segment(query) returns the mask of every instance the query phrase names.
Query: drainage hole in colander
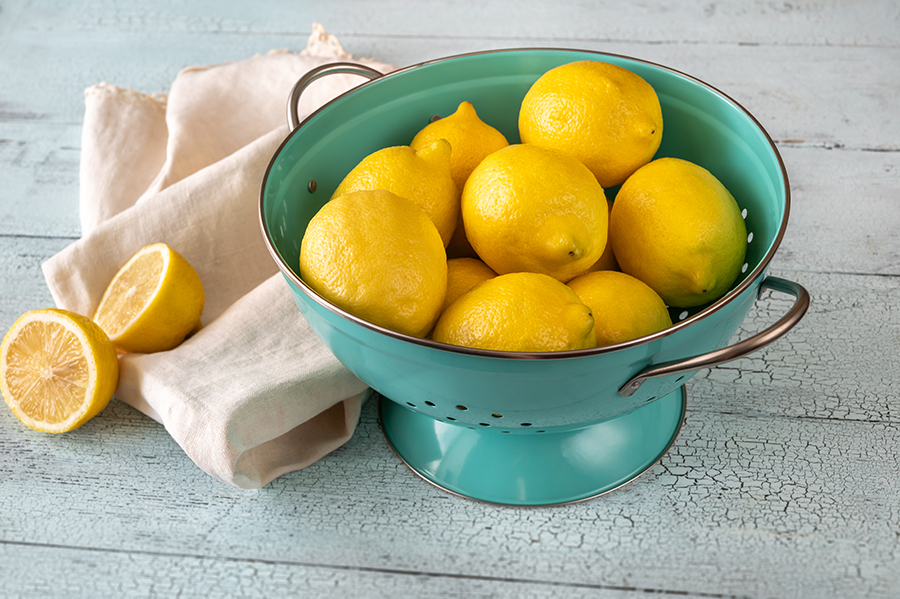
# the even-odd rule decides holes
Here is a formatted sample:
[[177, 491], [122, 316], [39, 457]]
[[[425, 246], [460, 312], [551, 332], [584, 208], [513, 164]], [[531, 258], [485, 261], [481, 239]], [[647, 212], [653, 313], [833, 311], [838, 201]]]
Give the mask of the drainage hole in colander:
[[417, 407], [416, 406], [414, 403], [410, 402], [406, 402], [409, 406], [413, 407]]
[[424, 403], [429, 406], [431, 407], [435, 407], [435, 404], [433, 402], [429, 401], [425, 401]]
[[689, 314], [688, 311], [684, 311], [679, 314], [679, 320], [683, 320], [687, 318]]
[[434, 114], [429, 120], [430, 123], [433, 123], [441, 119], [440, 115]]
[[487, 427], [491, 426], [487, 423], [479, 423], [479, 426]]
[[459, 410], [463, 411], [467, 410], [467, 407], [463, 405], [458, 405], [455, 407]]
[[684, 375], [680, 376], [675, 380], [676, 383], [679, 382], [684, 379]]
[[749, 265], [747, 264], [749, 263], [744, 263], [742, 266], [741, 271], [742, 273], [746, 273], [747, 270]]
[[521, 423], [521, 426], [525, 427], [529, 427], [532, 426], [532, 423]]
[[646, 400], [646, 403], [648, 403], [658, 398], [655, 396], [651, 397]]
[[544, 430], [538, 430], [534, 432], [538, 433], [543, 433], [547, 431]]
[[754, 237], [752, 232], [750, 232], [748, 236], [747, 241], [748, 243], [752, 242], [753, 238]]
[[446, 419], [452, 421], [456, 421], [456, 418], [448, 416], [447, 415]]
[[746, 208], [742, 210], [741, 214], [743, 219], [746, 219], [748, 213]]
[[497, 418], [502, 418], [503, 416], [502, 414], [496, 413], [491, 413], [492, 417]]
[[511, 432], [508, 430], [504, 430], [500, 432], [505, 433], [507, 434]]

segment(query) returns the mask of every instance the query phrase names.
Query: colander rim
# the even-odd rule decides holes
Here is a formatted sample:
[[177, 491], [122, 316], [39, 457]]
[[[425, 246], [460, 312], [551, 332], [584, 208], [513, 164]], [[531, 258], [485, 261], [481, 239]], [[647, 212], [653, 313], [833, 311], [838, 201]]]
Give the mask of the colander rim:
[[[600, 355], [651, 343], [672, 335], [717, 313], [750, 288], [759, 284], [785, 234], [790, 214], [791, 193], [788, 175], [783, 159], [772, 137], [755, 116], [732, 97], [701, 79], [676, 69], [651, 61], [617, 53], [570, 48], [546, 47], [519, 47], [468, 52], [424, 61], [391, 71], [378, 78], [366, 81], [337, 96], [311, 113], [282, 140], [269, 162], [260, 185], [258, 211], [259, 222], [266, 247], [283, 274], [309, 298], [324, 308], [350, 322], [387, 337], [440, 351], [476, 356], [515, 360], [560, 360]], [[617, 58], [639, 63], [668, 72], [691, 81], [709, 90], [737, 108], [750, 120], [763, 136], [776, 159], [784, 182], [784, 208], [779, 229], [769, 249], [749, 275], [737, 286], [698, 312], [658, 332], [611, 345], [585, 349], [544, 352], [518, 352], [464, 347], [412, 336], [369, 322], [331, 303], [308, 286], [282, 258], [271, 238], [264, 210], [265, 192], [270, 173], [283, 149], [308, 121], [340, 99], [365, 87], [409, 71], [438, 63], [486, 54], [519, 53], [524, 52], [557, 52], [587, 54]]]

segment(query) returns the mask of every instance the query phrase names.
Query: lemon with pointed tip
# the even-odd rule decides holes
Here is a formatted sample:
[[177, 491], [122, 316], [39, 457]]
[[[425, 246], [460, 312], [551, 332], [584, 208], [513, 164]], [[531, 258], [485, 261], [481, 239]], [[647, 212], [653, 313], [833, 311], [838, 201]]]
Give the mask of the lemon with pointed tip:
[[340, 308], [374, 324], [417, 337], [425, 337], [431, 330], [440, 313], [447, 288], [447, 263], [443, 243], [437, 229], [424, 211], [411, 201], [384, 190], [349, 192], [327, 202], [310, 221], [301, 243], [299, 262], [301, 278], [317, 293]]
[[432, 337], [435, 341], [480, 349], [520, 352], [546, 352], [592, 348], [595, 343], [591, 311], [570, 288], [552, 277], [536, 273], [511, 273], [490, 279], [478, 285], [460, 297], [445, 310], [435, 327]]
[[641, 280], [655, 290], [669, 306], [692, 307], [710, 303], [726, 293], [741, 271], [747, 249], [747, 230], [739, 207], [733, 196], [713, 174], [696, 164], [678, 158], [660, 158], [646, 165], [633, 174], [621, 187], [614, 202], [610, 225], [610, 237], [618, 263], [623, 271]]
[[157, 243], [143, 247], [117, 272], [104, 293], [93, 318], [118, 348], [126, 352], [149, 353], [168, 350], [177, 346], [190, 334], [199, 329], [205, 301], [203, 286], [198, 274], [183, 256], [164, 243]]
[[[452, 178], [461, 194], [470, 172], [489, 154], [509, 145], [505, 136], [500, 132], [480, 119], [472, 102], [464, 101], [458, 107], [455, 113], [431, 123], [418, 132], [410, 144], [415, 151], [440, 139], [446, 139], [451, 145], [450, 167]], [[457, 227], [447, 247], [449, 257], [477, 257], [466, 237], [460, 216]]]
[[480, 258], [498, 274], [526, 271], [546, 274], [564, 282], [584, 272], [600, 258], [606, 245], [608, 226], [608, 209], [604, 191], [590, 171], [576, 159], [559, 151], [531, 145], [515, 144], [502, 149], [486, 157], [470, 175], [463, 192], [462, 211], [466, 234]]
[[447, 140], [451, 145], [450, 168], [452, 177], [459, 190], [463, 188], [466, 180], [471, 172], [486, 156], [510, 144], [500, 131], [481, 120], [471, 102], [464, 100], [453, 114], [430, 123], [417, 133], [409, 145], [416, 151], [441, 139]]
[[480, 283], [497, 276], [497, 274], [480, 260], [474, 258], [463, 257], [447, 260], [448, 274], [447, 291], [442, 309], [445, 309], [462, 295]]
[[457, 225], [459, 210], [459, 191], [453, 181], [450, 170], [451, 145], [447, 140], [439, 139], [416, 150], [408, 146], [397, 146], [381, 149], [367, 156], [348, 173], [333, 193], [332, 198], [355, 191], [385, 190], [411, 201], [424, 210], [438, 229], [445, 248], [449, 242]]
[[648, 335], [670, 327], [672, 322], [665, 303], [651, 288], [639, 280], [624, 273], [607, 270], [587, 273], [569, 281], [568, 285], [591, 310], [593, 315], [597, 347], [607, 346]]
[[22, 423], [34, 430], [53, 433], [67, 432], [81, 426], [105, 408], [114, 394], [118, 379], [118, 362], [115, 347], [103, 330], [87, 317], [69, 311], [56, 309], [43, 309], [26, 312], [11, 327], [0, 346], [0, 390], [7, 404]]
[[634, 72], [609, 63], [597, 61], [578, 61], [556, 67], [543, 74], [527, 92], [521, 104], [518, 123], [521, 141], [566, 152], [583, 162], [593, 173], [604, 188], [620, 184], [634, 171], [651, 160], [659, 147], [663, 132], [663, 119], [658, 97], [652, 86]]

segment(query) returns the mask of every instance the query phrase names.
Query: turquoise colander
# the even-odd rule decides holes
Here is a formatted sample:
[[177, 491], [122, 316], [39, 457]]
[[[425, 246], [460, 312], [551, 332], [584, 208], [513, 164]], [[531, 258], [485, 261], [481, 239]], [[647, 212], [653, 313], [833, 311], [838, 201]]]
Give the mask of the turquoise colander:
[[[265, 240], [307, 322], [341, 362], [369, 386], [379, 402], [380, 419], [388, 441], [401, 459], [426, 480], [455, 494], [493, 503], [520, 505], [551, 505], [589, 499], [627, 483], [655, 464], [676, 439], [687, 406], [684, 384], [698, 370], [749, 354], [785, 334], [802, 318], [809, 304], [808, 292], [796, 283], [765, 275], [788, 222], [790, 195], [787, 173], [774, 143], [756, 119], [725, 94], [683, 73], [641, 60], [597, 52], [556, 49], [517, 49], [466, 54], [423, 63], [384, 75], [351, 62], [326, 65], [305, 75], [292, 90], [287, 109], [292, 130], [272, 158], [260, 189], [260, 221]], [[720, 179], [740, 204], [751, 237], [742, 274], [725, 296], [710, 305], [672, 312], [674, 326], [655, 334], [608, 347], [555, 353], [512, 353], [470, 349], [414, 338], [368, 323], [332, 305], [309, 288], [299, 277], [299, 250], [306, 226], [349, 170], [365, 156], [387, 146], [406, 145], [433, 116], [451, 114], [463, 100], [471, 101], [481, 117], [516, 144], [518, 107], [529, 86], [548, 69], [577, 60], [606, 61], [634, 71], [655, 87], [662, 106], [665, 133], [657, 157], [675, 156], [700, 164]], [[336, 73], [355, 73], [371, 79], [320, 108], [299, 124], [295, 107], [304, 88], [317, 78]], [[727, 345], [761, 292], [768, 288], [796, 298], [788, 313], [764, 331], [735, 345]]]

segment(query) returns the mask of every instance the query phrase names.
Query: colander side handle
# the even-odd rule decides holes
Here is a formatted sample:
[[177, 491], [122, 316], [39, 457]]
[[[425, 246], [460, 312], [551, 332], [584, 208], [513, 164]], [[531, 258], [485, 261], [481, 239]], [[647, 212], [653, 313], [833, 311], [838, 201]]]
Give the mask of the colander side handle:
[[347, 62], [336, 62], [323, 65], [310, 70], [299, 79], [292, 88], [287, 105], [287, 118], [291, 132], [300, 125], [298, 110], [300, 97], [304, 90], [313, 82], [322, 77], [335, 74], [353, 74], [362, 76], [372, 80], [380, 77], [384, 74], [366, 65]]
[[721, 364], [746, 356], [768, 345], [788, 332], [800, 321], [808, 309], [810, 302], [810, 296], [806, 289], [798, 283], [772, 276], [763, 280], [760, 285], [760, 292], [765, 288], [795, 296], [795, 302], [789, 311], [773, 325], [759, 333], [737, 344], [687, 359], [662, 363], [646, 369], [627, 382], [618, 392], [623, 396], [630, 396], [648, 379], [686, 373]]

